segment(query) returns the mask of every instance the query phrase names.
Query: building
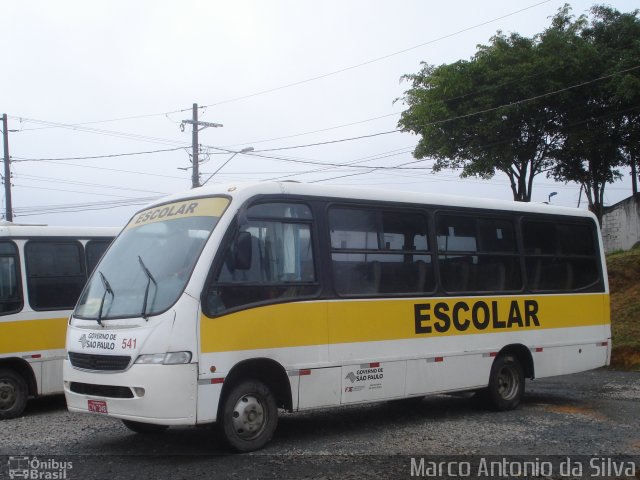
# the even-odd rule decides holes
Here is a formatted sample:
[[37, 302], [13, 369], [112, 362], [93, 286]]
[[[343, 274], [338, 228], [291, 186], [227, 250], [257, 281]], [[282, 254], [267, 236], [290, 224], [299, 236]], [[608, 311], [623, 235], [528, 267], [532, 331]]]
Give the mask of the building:
[[606, 207], [603, 215], [602, 226], [602, 232], [605, 251], [607, 253], [617, 250], [627, 250], [633, 247], [636, 243], [640, 242], [640, 194], [636, 194], [610, 207]]

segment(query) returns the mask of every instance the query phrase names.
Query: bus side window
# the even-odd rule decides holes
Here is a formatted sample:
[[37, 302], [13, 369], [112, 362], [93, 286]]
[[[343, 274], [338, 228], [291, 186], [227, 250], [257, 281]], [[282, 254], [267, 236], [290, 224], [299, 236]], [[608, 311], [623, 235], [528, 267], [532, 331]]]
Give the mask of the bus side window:
[[[213, 283], [207, 294], [205, 307], [210, 314], [217, 315], [236, 308], [255, 304], [288, 301], [315, 295], [319, 288], [316, 276], [311, 227], [311, 214], [307, 207], [297, 204], [267, 203], [256, 205], [248, 210], [249, 220], [236, 233], [223, 254], [223, 259]], [[250, 265], [236, 265], [236, 250], [241, 247], [237, 243], [240, 238], [251, 247]]]
[[334, 207], [330, 210], [329, 217], [334, 291], [340, 295], [397, 295], [433, 292], [435, 286], [431, 256], [428, 243], [426, 220], [420, 213], [400, 211], [381, 211], [371, 208]]
[[523, 235], [525, 250], [525, 262], [527, 273], [527, 280], [529, 288], [534, 291], [568, 291], [589, 289], [590, 291], [602, 289], [602, 284], [598, 267], [599, 260], [596, 247], [595, 226], [585, 222], [575, 223], [567, 223], [552, 221], [524, 220], [523, 225]]
[[25, 246], [26, 271], [29, 303], [34, 310], [63, 309], [73, 309], [75, 305], [87, 279], [84, 263], [81, 243], [74, 241], [29, 241]]
[[86, 243], [85, 249], [87, 272], [88, 275], [91, 275], [97, 264], [108, 247], [112, 241], [100, 240], [91, 240]]
[[16, 313], [22, 309], [23, 303], [20, 278], [18, 272], [18, 264], [19, 266], [17, 247], [11, 242], [0, 242], [0, 315]]
[[522, 289], [522, 279], [519, 255], [517, 249], [514, 222], [511, 218], [475, 217], [459, 214], [438, 214], [437, 219], [437, 236], [439, 255], [440, 274], [443, 287], [447, 292], [487, 292], [518, 291]]

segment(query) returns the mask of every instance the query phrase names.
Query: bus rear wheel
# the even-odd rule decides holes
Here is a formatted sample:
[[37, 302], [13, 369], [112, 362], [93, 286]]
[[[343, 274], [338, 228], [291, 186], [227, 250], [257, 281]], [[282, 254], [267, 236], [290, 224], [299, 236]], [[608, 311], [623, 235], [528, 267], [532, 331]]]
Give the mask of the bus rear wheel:
[[154, 434], [161, 433], [168, 429], [168, 425], [159, 425], [133, 421], [127, 420], [122, 420], [122, 423], [130, 430], [140, 434]]
[[224, 400], [221, 411], [220, 426], [225, 440], [230, 447], [239, 452], [248, 452], [260, 449], [270, 441], [275, 431], [278, 421], [278, 413], [275, 399], [269, 388], [260, 381], [251, 380], [240, 383], [233, 387]]
[[524, 394], [525, 379], [522, 367], [516, 357], [510, 354], [504, 354], [497, 357], [492, 365], [488, 388], [482, 392], [482, 396], [490, 408], [499, 411], [505, 411], [515, 409], [520, 403]]
[[22, 376], [12, 369], [6, 368], [0, 369], [0, 420], [16, 418], [21, 415], [26, 406], [28, 394], [28, 389], [26, 381]]

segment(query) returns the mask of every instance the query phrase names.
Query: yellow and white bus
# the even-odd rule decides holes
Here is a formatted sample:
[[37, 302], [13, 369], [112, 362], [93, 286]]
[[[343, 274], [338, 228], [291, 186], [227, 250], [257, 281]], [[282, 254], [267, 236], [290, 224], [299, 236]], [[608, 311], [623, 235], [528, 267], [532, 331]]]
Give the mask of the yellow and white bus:
[[85, 228], [20, 225], [4, 222], [0, 226], [0, 420], [19, 416], [23, 411], [29, 397], [63, 392], [62, 375], [62, 363], [65, 353], [66, 324], [90, 273], [119, 230], [114, 228], [92, 227]]
[[523, 395], [525, 380], [594, 369], [609, 363], [611, 345], [608, 285], [599, 228], [593, 215], [581, 210], [526, 203], [515, 203], [424, 194], [321, 187], [295, 183], [262, 183], [250, 185], [200, 188], [166, 198], [135, 214], [100, 262], [82, 294], [67, 331], [68, 358], [64, 361], [64, 388], [70, 411], [91, 412], [119, 418], [136, 433], [159, 431], [170, 425], [218, 424], [231, 448], [240, 451], [258, 450], [270, 440], [276, 428], [279, 408], [293, 411], [422, 396], [433, 393], [477, 390], [495, 410], [515, 409]]

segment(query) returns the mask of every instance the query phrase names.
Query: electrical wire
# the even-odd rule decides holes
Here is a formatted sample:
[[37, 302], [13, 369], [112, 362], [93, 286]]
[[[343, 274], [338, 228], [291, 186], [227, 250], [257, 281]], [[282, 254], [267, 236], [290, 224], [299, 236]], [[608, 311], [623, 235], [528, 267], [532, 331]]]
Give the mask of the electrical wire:
[[[509, 13], [465, 28], [422, 43], [350, 66], [313, 77], [254, 93], [221, 101], [214, 103], [200, 106], [197, 108], [205, 110], [210, 107], [233, 102], [277, 91], [307, 83], [325, 78], [368, 65], [447, 39], [510, 17], [550, 2], [552, 0], [545, 0]], [[78, 122], [71, 124], [67, 124], [67, 127], [80, 127], [94, 124], [107, 123], [160, 116], [167, 116], [171, 114], [187, 112], [192, 110], [192, 108], [185, 108], [176, 110], [147, 114], [143, 114], [119, 117], [107, 119], [82, 122]], [[47, 126], [21, 130], [26, 131], [47, 128], [61, 128], [62, 124], [51, 124]], [[26, 120], [33, 121], [33, 120], [22, 117]]]
[[49, 183], [53, 181], [57, 184], [64, 184], [86, 186], [96, 187], [106, 189], [112, 189], [130, 191], [135, 191], [145, 193], [153, 193], [163, 195], [167, 195], [167, 192], [163, 192], [147, 190], [111, 185], [99, 184], [87, 182], [64, 179], [53, 177], [43, 177], [34, 175], [22, 174], [17, 174], [12, 177], [17, 180], [24, 179]]
[[211, 107], [238, 101], [270, 93], [322, 79], [375, 63], [400, 54], [435, 43], [495, 22], [550, 2], [552, 0], [545, 0], [526, 7], [487, 21], [482, 22], [477, 24], [414, 46], [410, 47], [379, 57], [337, 70], [273, 88], [205, 105], [205, 107]]
[[187, 147], [177, 147], [175, 148], [154, 150], [150, 151], [130, 152], [126, 153], [110, 154], [89, 156], [73, 157], [42, 158], [34, 158], [12, 157], [12, 162], [22, 162], [26, 161], [37, 162], [58, 161], [79, 160], [97, 159], [121, 157], [143, 155], [182, 150]]

